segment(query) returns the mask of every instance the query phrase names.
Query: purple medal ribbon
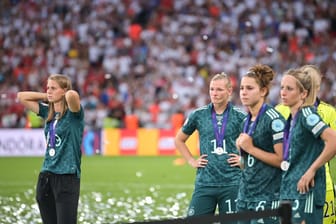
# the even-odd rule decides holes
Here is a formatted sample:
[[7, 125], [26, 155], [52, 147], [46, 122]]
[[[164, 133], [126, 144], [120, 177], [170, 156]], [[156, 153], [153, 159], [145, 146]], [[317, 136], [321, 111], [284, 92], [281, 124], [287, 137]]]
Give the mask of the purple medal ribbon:
[[[284, 131], [283, 146], [283, 161], [282, 161], [280, 166], [283, 171], [287, 171], [289, 169], [290, 163], [288, 162], [289, 156], [290, 142], [292, 134], [292, 131], [291, 131], [294, 127], [297, 120], [297, 118], [299, 111], [295, 114], [295, 115], [293, 119], [291, 114], [287, 120]], [[315, 110], [317, 110], [317, 108], [320, 102], [319, 99], [316, 99], [314, 106]]]
[[283, 161], [288, 161], [289, 155], [290, 142], [291, 132], [292, 134], [291, 130], [295, 125], [297, 118], [297, 116], [299, 112], [298, 111], [294, 117], [293, 121], [292, 122], [292, 118], [291, 114], [287, 120], [286, 125], [284, 131], [284, 135], [283, 142], [284, 140], [283, 149]]
[[[249, 112], [247, 118], [244, 124], [243, 132], [249, 134], [247, 135], [252, 136], [253, 133], [255, 129], [257, 124], [260, 117], [266, 110], [266, 104], [263, 104], [260, 110], [259, 111], [257, 116], [251, 127], [249, 128], [251, 120], [252, 115]], [[245, 152], [244, 150], [240, 150], [241, 154], [244, 154]]]
[[224, 139], [226, 126], [228, 119], [230, 104], [231, 103], [228, 103], [226, 108], [223, 114], [223, 119], [221, 129], [220, 131], [217, 124], [216, 113], [213, 106], [212, 109], [212, 121], [214, 129], [216, 141], [217, 145], [218, 143], [217, 147], [223, 147], [223, 141]]
[[[284, 132], [283, 147], [283, 161], [288, 161], [289, 155], [290, 142], [291, 132], [291, 127], [292, 129], [295, 125], [297, 118], [297, 117], [298, 111], [294, 117], [293, 122], [292, 120], [292, 116], [291, 114], [287, 120]], [[314, 104], [314, 107], [316, 110], [320, 102], [319, 98], [318, 100], [317, 98]]]
[[316, 110], [319, 105], [320, 103], [320, 100], [317, 98], [314, 104], [314, 107]]
[[[283, 153], [283, 160], [286, 161], [288, 160], [289, 156], [290, 141], [291, 131], [290, 131], [292, 126], [292, 129], [295, 125], [297, 118], [297, 117], [298, 111], [294, 117], [292, 124], [291, 123], [292, 118], [291, 114], [287, 120], [284, 132], [284, 136]], [[314, 107], [316, 110], [320, 102], [319, 98], [318, 100], [317, 98], [314, 104]]]
[[259, 111], [255, 121], [253, 123], [251, 127], [252, 128], [249, 128], [251, 120], [251, 115], [252, 117], [251, 113], [249, 113], [246, 120], [244, 124], [244, 127], [243, 132], [248, 134], [250, 136], [252, 135], [255, 129], [261, 114], [263, 114], [266, 110], [266, 104], [263, 104], [260, 110]]
[[51, 122], [50, 123], [50, 130], [49, 135], [50, 133], [50, 139], [49, 144], [50, 142], [50, 148], [55, 149], [55, 144], [56, 128], [55, 129], [57, 122], [57, 121], [56, 119]]

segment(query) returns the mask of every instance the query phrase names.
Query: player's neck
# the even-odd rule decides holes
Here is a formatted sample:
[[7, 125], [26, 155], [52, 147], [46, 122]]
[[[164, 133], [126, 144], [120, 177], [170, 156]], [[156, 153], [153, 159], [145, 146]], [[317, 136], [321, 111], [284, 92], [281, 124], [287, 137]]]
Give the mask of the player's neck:
[[302, 102], [300, 102], [294, 105], [290, 106], [291, 115], [293, 118], [300, 109], [302, 105]]
[[63, 108], [63, 102], [61, 101], [57, 102], [54, 103], [54, 108], [55, 112], [62, 112]]
[[227, 101], [226, 103], [218, 104], [213, 104], [215, 112], [217, 113], [215, 114], [221, 114], [226, 110], [228, 103]]
[[255, 120], [258, 115], [258, 114], [260, 110], [263, 105], [264, 101], [261, 100], [254, 105], [249, 107], [249, 111], [251, 114], [251, 120]]

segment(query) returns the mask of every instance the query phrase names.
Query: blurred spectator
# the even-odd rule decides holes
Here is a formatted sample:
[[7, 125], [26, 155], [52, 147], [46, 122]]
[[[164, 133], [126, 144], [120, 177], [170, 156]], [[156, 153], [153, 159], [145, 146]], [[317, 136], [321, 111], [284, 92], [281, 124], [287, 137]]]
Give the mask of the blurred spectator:
[[[208, 75], [223, 71], [231, 75], [235, 85], [239, 85], [239, 80], [249, 67], [259, 62], [270, 65], [280, 76], [288, 69], [310, 63], [318, 65], [324, 75], [321, 91], [321, 98], [331, 104], [336, 105], [336, 84], [334, 80], [336, 69], [336, 2], [331, 0], [321, 1], [308, 0], [286, 1], [264, 1], [246, 0], [242, 1], [170, 0], [133, 0], [127, 1], [109, 0], [29, 1], [0, 1], [0, 127], [25, 127], [26, 114], [16, 105], [14, 95], [18, 89], [44, 91], [47, 76], [51, 73], [63, 73], [70, 76], [81, 96], [86, 112], [86, 124], [96, 128], [104, 126], [101, 119], [106, 117], [119, 120], [115, 127], [124, 127], [124, 119], [126, 115], [136, 115], [140, 127], [173, 128], [170, 120], [181, 108], [185, 116], [195, 107], [204, 103], [207, 99], [208, 92], [207, 87]], [[278, 88], [273, 88], [270, 95], [270, 102], [275, 105], [279, 100]], [[240, 104], [238, 91], [237, 87], [232, 100], [236, 104]], [[116, 108], [111, 105], [116, 98], [120, 102]], [[278, 87], [280, 79], [273, 86]]]

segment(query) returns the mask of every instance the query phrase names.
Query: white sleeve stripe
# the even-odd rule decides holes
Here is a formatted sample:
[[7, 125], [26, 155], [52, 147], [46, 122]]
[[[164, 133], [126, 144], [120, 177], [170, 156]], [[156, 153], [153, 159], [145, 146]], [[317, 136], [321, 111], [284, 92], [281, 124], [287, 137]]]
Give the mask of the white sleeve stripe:
[[303, 111], [304, 116], [306, 117], [311, 114], [312, 114], [312, 112], [310, 108], [303, 108], [302, 113]]
[[272, 109], [268, 110], [267, 109], [266, 114], [272, 119], [274, 119], [279, 117], [279, 115]]

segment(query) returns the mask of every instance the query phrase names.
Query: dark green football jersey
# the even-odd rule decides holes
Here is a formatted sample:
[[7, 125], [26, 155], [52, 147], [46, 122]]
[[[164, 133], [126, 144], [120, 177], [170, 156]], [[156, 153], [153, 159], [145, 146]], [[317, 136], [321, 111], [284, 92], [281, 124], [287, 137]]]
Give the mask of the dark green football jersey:
[[[269, 165], [260, 160], [256, 159], [251, 155], [246, 153], [243, 154], [244, 162], [244, 167], [241, 180], [238, 199], [247, 202], [272, 201], [279, 200], [279, 195], [281, 179], [281, 169]], [[268, 152], [274, 153], [274, 145], [283, 142], [283, 137], [285, 125], [285, 120], [281, 114], [272, 107], [266, 104], [266, 111], [260, 115], [254, 131], [251, 135], [254, 146]]]
[[[221, 151], [216, 150], [217, 145], [212, 117], [212, 104], [207, 105], [197, 109], [191, 113], [181, 129], [185, 134], [190, 135], [196, 130], [198, 131], [200, 143], [200, 155], [207, 154], [208, 163], [205, 168], [198, 168], [195, 183], [196, 185], [207, 186], [226, 186], [239, 184], [239, 180], [241, 175], [241, 171], [239, 167], [231, 167], [226, 160], [229, 158], [228, 154], [233, 153], [238, 154], [238, 150], [236, 149], [235, 142], [240, 133], [239, 127], [246, 115], [246, 113], [231, 104], [228, 108], [228, 117], [225, 128], [224, 143]], [[216, 115], [218, 128], [221, 128], [223, 124], [223, 115]]]
[[[321, 133], [328, 127], [322, 120], [313, 107], [305, 107], [297, 112], [295, 125], [292, 128], [290, 133], [289, 150], [289, 160], [290, 165], [288, 170], [283, 172], [280, 199], [305, 199], [307, 194], [300, 194], [297, 190], [297, 184], [302, 176], [321, 153], [324, 147], [324, 142], [320, 137]], [[314, 197], [317, 203], [323, 205], [325, 197], [325, 174], [324, 165], [315, 173], [315, 186], [309, 190], [314, 191]]]
[[[60, 120], [56, 123], [55, 128], [56, 135], [55, 140], [55, 154], [50, 153], [51, 148], [50, 133], [50, 126], [52, 121], [45, 123], [44, 131], [47, 143], [45, 156], [41, 172], [48, 171], [58, 174], [75, 174], [80, 178], [81, 168], [81, 155], [82, 157], [81, 148], [82, 139], [84, 128], [84, 112], [82, 106], [79, 112], [74, 113], [69, 110], [68, 109]], [[38, 115], [45, 119], [48, 114], [48, 106], [40, 103], [39, 106], [39, 113]]]

